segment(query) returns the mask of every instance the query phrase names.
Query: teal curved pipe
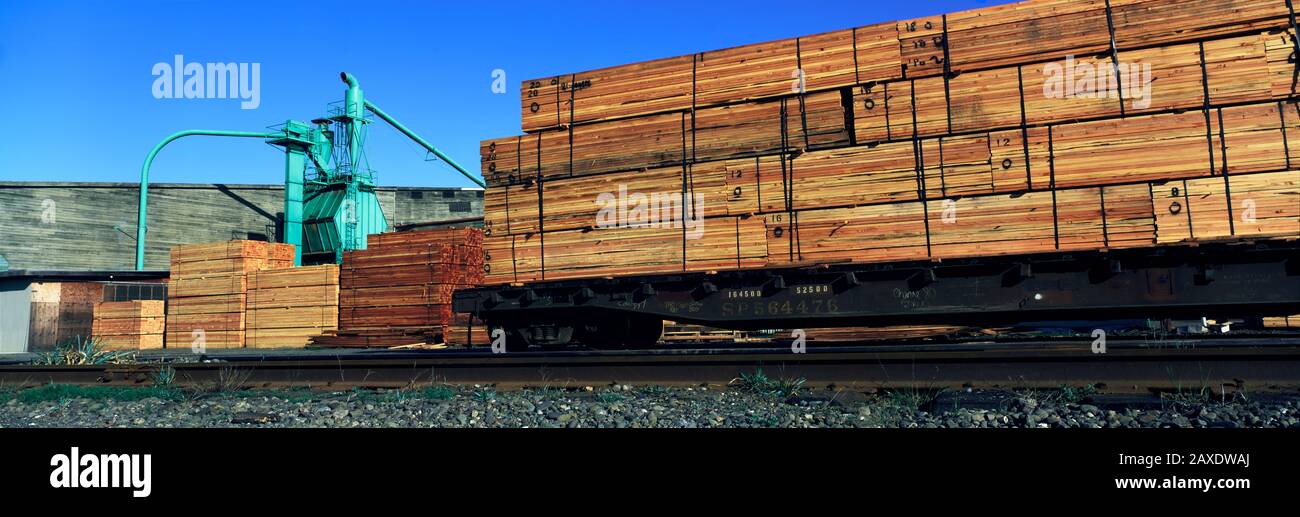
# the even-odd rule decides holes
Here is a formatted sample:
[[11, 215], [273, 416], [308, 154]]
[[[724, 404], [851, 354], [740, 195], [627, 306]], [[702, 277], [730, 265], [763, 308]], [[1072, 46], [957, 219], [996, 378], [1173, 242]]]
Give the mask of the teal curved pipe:
[[169, 136], [157, 144], [148, 154], [141, 170], [136, 238], [135, 270], [140, 271], [144, 270], [146, 233], [148, 184], [148, 175], [152, 162], [161, 149], [173, 141], [186, 136], [213, 136], [263, 138], [280, 137], [279, 133], [239, 131], [211, 130], [196, 129], [177, 132]]

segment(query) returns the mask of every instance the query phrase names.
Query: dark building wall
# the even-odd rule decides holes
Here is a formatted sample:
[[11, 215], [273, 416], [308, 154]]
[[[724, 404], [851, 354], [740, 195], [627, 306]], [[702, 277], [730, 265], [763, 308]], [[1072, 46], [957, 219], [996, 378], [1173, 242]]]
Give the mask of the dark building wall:
[[[0, 182], [0, 264], [7, 263], [9, 269], [46, 270], [133, 270], [139, 184], [117, 183], [72, 183]], [[238, 239], [277, 240], [283, 209], [283, 187], [279, 185], [156, 184], [149, 187], [146, 269], [168, 269], [170, 248], [178, 244]], [[376, 190], [391, 228], [410, 223], [482, 216], [482, 191], [438, 188], [381, 187]]]

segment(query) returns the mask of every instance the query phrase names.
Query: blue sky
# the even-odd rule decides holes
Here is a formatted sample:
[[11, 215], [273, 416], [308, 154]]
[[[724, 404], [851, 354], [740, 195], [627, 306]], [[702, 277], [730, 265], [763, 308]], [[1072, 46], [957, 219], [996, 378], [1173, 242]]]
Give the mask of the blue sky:
[[[367, 1], [268, 2], [171, 0], [129, 1], [0, 0], [0, 95], [7, 121], [0, 130], [0, 181], [138, 181], [141, 162], [153, 144], [174, 131], [190, 128], [260, 130], [288, 119], [309, 120], [325, 113], [326, 104], [342, 99], [344, 87], [337, 74], [345, 70], [356, 75], [370, 100], [474, 172], [478, 171], [478, 141], [520, 133], [518, 86], [527, 79], [1001, 3], [977, 0], [895, 2], [803, 0], [798, 2], [738, 1], [449, 2]], [[257, 140], [191, 137], [169, 145], [155, 161], [150, 180], [158, 182], [282, 183], [283, 155]], [[261, 63], [260, 107], [247, 111], [231, 99], [154, 99], [152, 92], [154, 63], [171, 62], [177, 53], [194, 62]], [[380, 122], [371, 129], [368, 156], [381, 184], [391, 186], [471, 186], [469, 182], [444, 164], [424, 162], [425, 152]], [[492, 70], [506, 71], [508, 92], [492, 94]]]

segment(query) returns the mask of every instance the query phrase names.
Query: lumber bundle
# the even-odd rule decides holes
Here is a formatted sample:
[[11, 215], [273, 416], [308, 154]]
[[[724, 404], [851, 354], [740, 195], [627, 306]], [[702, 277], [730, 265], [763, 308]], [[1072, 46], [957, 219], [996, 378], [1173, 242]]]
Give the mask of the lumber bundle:
[[880, 262], [1145, 247], [1207, 240], [1299, 237], [1300, 111], [1292, 16], [1288, 3], [1257, 0], [1034, 0], [525, 82], [523, 135], [482, 142], [485, 195], [484, 281], [493, 284], [851, 262]]
[[709, 342], [719, 343], [724, 342], [737, 342], [760, 341], [764, 339], [753, 337], [757, 334], [765, 334], [760, 332], [741, 331], [722, 329], [699, 325], [677, 323], [669, 320], [664, 320], [663, 324], [664, 328], [660, 343], [667, 344]]
[[448, 345], [467, 347], [489, 345], [491, 341], [488, 328], [482, 321], [468, 314], [453, 314], [451, 321], [444, 326], [442, 334], [443, 342]]
[[225, 242], [178, 245], [172, 248], [170, 267], [171, 275], [201, 275], [205, 274], [247, 272], [292, 267], [295, 252], [294, 245], [261, 241], [241, 240], [232, 240]]
[[247, 289], [247, 272], [173, 276], [170, 280], [168, 291], [166, 333], [167, 348], [243, 348], [245, 344], [245, 316]]
[[338, 328], [339, 284], [339, 269], [337, 265], [330, 264], [286, 269], [249, 272], [246, 311], [246, 348], [301, 348], [306, 346], [311, 338]]
[[1016, 67], [1077, 56], [1103, 55], [1108, 61], [1116, 57], [1122, 62], [1138, 58], [1125, 53], [1250, 33], [1259, 34], [1290, 27], [1288, 3], [1278, 0], [1035, 0], [854, 28], [694, 54], [523, 81], [520, 89], [522, 126], [528, 132], [669, 112], [685, 112], [731, 103], [785, 96], [798, 91], [800, 72], [805, 92], [818, 92], [858, 85], [937, 79], [941, 99], [946, 74], [954, 86], [961, 75], [1001, 68], [1003, 76], [1016, 76]]
[[234, 240], [225, 242], [177, 245], [171, 251], [171, 275], [168, 289], [166, 338], [167, 348], [243, 348], [246, 343], [246, 317], [249, 275], [257, 272], [292, 268], [295, 252], [294, 245], [261, 241]]
[[971, 327], [936, 325], [896, 325], [898, 326], [868, 327], [816, 328], [803, 329], [807, 341], [813, 343], [851, 343], [858, 342], [926, 338], [973, 332], [981, 329]]
[[521, 88], [521, 110], [524, 130], [530, 132], [582, 123], [701, 108], [786, 95], [798, 88], [800, 76], [794, 72], [802, 66], [804, 89], [820, 91], [849, 86], [868, 79], [875, 80], [902, 77], [902, 69], [896, 27], [889, 23], [694, 54], [579, 73], [525, 81]]
[[803, 100], [787, 99], [736, 104], [703, 109], [689, 113], [671, 113], [576, 127], [568, 131], [557, 131], [483, 141], [480, 150], [484, 176], [490, 186], [539, 182], [618, 171], [629, 171], [738, 157], [777, 153], [790, 148], [814, 149], [848, 145], [851, 140], [843, 98], [838, 91], [808, 94]]
[[482, 284], [485, 269], [482, 231], [474, 228], [459, 228], [390, 233], [370, 236], [368, 249], [345, 252], [339, 275], [338, 329], [312, 339], [312, 346], [348, 347], [397, 346], [444, 341], [449, 327], [456, 326], [455, 333], [465, 330], [466, 322], [452, 318], [451, 297], [455, 290]]
[[1300, 315], [1289, 315], [1291, 316], [1269, 317], [1263, 318], [1263, 326], [1266, 328], [1300, 328]]
[[164, 345], [165, 313], [164, 302], [160, 300], [134, 300], [136, 301], [102, 302], [94, 304], [91, 334], [110, 350], [132, 350], [161, 349]]

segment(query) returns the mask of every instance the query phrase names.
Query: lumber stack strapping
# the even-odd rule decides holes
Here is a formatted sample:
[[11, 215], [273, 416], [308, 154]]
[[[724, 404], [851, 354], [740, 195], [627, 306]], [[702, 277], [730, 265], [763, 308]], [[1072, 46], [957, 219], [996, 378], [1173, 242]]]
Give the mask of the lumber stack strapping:
[[[1208, 240], [1296, 237], [1300, 232], [1295, 183], [1300, 164], [1300, 120], [1291, 18], [1287, 3], [1257, 0], [1034, 0], [560, 76], [524, 83], [524, 135], [482, 142], [482, 166], [489, 185], [485, 195], [484, 279], [491, 284], [733, 269], [810, 263], [875, 262], [1140, 247]], [[801, 68], [807, 89], [797, 88]]]
[[160, 300], [136, 300], [134, 301], [108, 302], [95, 303], [93, 308], [92, 335], [97, 338], [110, 350], [130, 350], [159, 349], [163, 348], [165, 321], [164, 302]]
[[797, 70], [803, 70], [805, 91], [816, 92], [856, 85], [936, 78], [942, 87], [944, 73], [965, 74], [1003, 67], [1014, 76], [1016, 67], [1074, 56], [1107, 55], [1113, 47], [1123, 62], [1135, 58], [1124, 53], [1249, 33], [1258, 34], [1289, 27], [1287, 3], [1279, 0], [1034, 0], [811, 35], [524, 81], [520, 89], [523, 128], [526, 132], [668, 112], [682, 112], [730, 103], [790, 95], [795, 90]]
[[338, 329], [312, 339], [313, 346], [396, 346], [443, 341], [447, 326], [456, 324], [450, 305], [453, 292], [457, 289], [482, 285], [485, 255], [481, 230], [470, 228], [391, 233], [371, 236], [367, 250], [346, 251], [340, 273]]
[[249, 272], [246, 311], [246, 347], [251, 348], [304, 348], [311, 338], [338, 328], [339, 280], [339, 267], [331, 264], [286, 269]]

